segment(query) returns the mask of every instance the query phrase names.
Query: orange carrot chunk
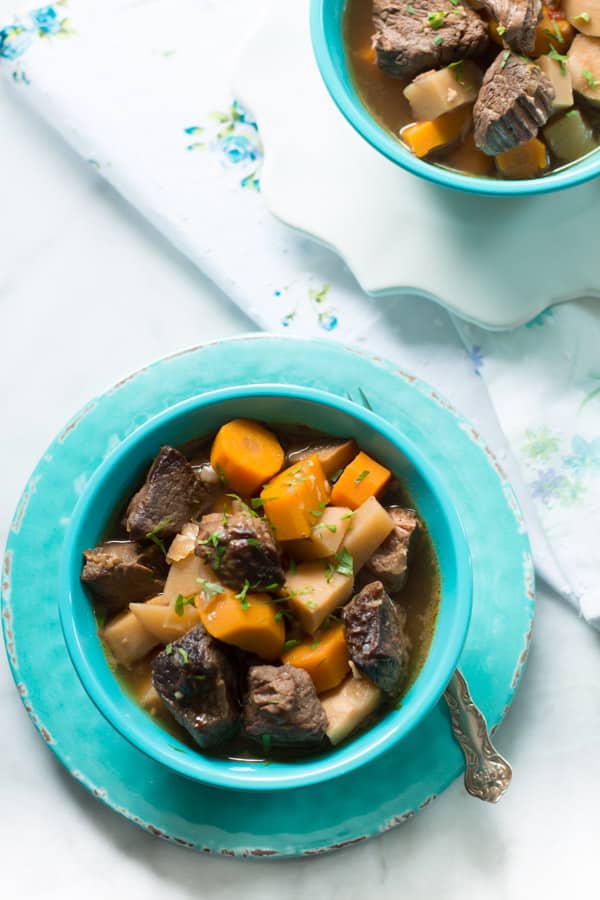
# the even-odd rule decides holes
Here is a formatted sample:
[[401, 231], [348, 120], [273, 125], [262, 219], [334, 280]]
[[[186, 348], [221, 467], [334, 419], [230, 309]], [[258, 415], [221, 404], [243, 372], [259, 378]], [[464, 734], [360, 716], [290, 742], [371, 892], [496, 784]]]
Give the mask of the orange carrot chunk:
[[391, 472], [366, 454], [362, 450], [349, 465], [345, 468], [333, 489], [331, 499], [336, 506], [346, 506], [354, 510], [363, 504], [367, 499], [380, 493], [391, 477]]
[[338, 686], [349, 671], [349, 657], [342, 624], [336, 624], [329, 628], [318, 631], [314, 636], [308, 637], [297, 645], [282, 654], [282, 661], [303, 669], [309, 674], [314, 683], [317, 693], [321, 693]]
[[460, 138], [472, 121], [472, 107], [469, 105], [460, 107], [442, 115], [431, 121], [423, 121], [410, 126], [402, 130], [401, 137], [417, 157], [421, 158], [426, 156], [431, 152], [452, 143]]
[[219, 593], [211, 593], [209, 588], [208, 592], [201, 592], [195, 602], [203, 625], [208, 633], [219, 640], [255, 654], [268, 661], [273, 661], [281, 656], [285, 639], [285, 628], [282, 617], [277, 617], [277, 609], [269, 595], [262, 593], [252, 593], [243, 591], [237, 594], [225, 588]]
[[309, 537], [313, 526], [318, 523], [329, 500], [330, 489], [318, 456], [314, 454], [283, 471], [264, 487], [260, 496], [263, 502], [265, 513], [275, 531], [277, 539], [282, 541]]
[[545, 145], [538, 138], [534, 138], [529, 141], [517, 147], [500, 154], [495, 157], [498, 170], [502, 175], [508, 178], [534, 178], [544, 173], [548, 166], [548, 155]]
[[494, 170], [494, 162], [493, 158], [485, 154], [475, 146], [473, 134], [469, 133], [445, 158], [445, 162], [451, 167], [463, 172], [475, 175], [483, 176], [493, 174]]
[[276, 436], [261, 425], [253, 421], [238, 418], [227, 423], [220, 428], [212, 445], [210, 459], [212, 467], [220, 474], [230, 489], [244, 496], [249, 496], [254, 493], [280, 470], [284, 460], [284, 451]]

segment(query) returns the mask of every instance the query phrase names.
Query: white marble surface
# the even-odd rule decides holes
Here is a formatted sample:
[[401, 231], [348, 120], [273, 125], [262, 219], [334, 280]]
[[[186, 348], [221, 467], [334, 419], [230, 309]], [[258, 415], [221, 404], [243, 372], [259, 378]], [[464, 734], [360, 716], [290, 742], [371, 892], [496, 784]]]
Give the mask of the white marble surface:
[[[2, 897], [103, 900], [112, 893], [131, 900], [257, 898], [384, 898], [510, 900], [597, 896], [596, 867], [600, 773], [597, 762], [600, 748], [600, 638], [545, 589], [540, 594], [529, 666], [510, 716], [497, 737], [498, 746], [512, 761], [516, 775], [510, 792], [498, 807], [487, 807], [466, 797], [459, 782], [417, 819], [379, 839], [330, 857], [300, 862], [241, 862], [197, 856], [148, 836], [98, 804], [63, 772], [30, 725], [14, 690], [4, 655], [0, 660], [1, 769], [0, 890]], [[0, 85], [0, 171], [3, 175], [0, 208], [0, 410], [3, 426], [0, 444], [0, 540], [4, 543], [10, 518], [27, 475], [61, 424], [92, 395], [147, 361], [196, 342], [251, 330], [252, 324], [43, 126], [18, 106]], [[481, 390], [458, 352], [444, 391], [480, 422], [494, 443], [499, 444], [492, 420], [483, 413]], [[446, 316], [431, 307], [423, 315], [437, 326], [427, 344], [436, 352], [436, 334], [450, 339]]]

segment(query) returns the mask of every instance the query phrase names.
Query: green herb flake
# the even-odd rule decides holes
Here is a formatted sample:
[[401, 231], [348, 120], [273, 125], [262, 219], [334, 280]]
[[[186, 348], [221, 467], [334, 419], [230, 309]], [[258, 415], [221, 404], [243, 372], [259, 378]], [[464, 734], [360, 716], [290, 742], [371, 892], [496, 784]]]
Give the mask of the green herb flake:
[[95, 618], [98, 629], [103, 629], [106, 623], [106, 614], [104, 610], [96, 609], [95, 612]]
[[555, 19], [552, 19], [552, 28], [555, 36], [559, 43], [564, 43], [564, 38], [561, 32]]
[[440, 46], [443, 44], [443, 40], [442, 36], [438, 36], [434, 37], [433, 42], [436, 46]]
[[444, 26], [444, 21], [448, 13], [444, 11], [435, 11], [437, 12], [430, 13], [427, 18], [428, 23], [433, 30], [436, 30]]
[[450, 0], [451, 4], [455, 7], [458, 7], [460, 2], [460, 0]]
[[252, 509], [237, 493], [227, 493], [226, 496], [237, 501], [243, 508], [245, 512], [254, 517], [257, 517], [257, 513], [254, 511], [255, 501], [251, 499]]
[[330, 480], [329, 478], [331, 484], [335, 484], [339, 479], [343, 471], [343, 468], [339, 468], [331, 475]]
[[334, 614], [329, 614], [326, 618], [322, 626], [322, 630], [327, 630], [336, 624], [341, 624], [342, 619]]
[[264, 752], [266, 756], [270, 755], [271, 751], [272, 741], [271, 735], [267, 734], [261, 735], [261, 740]]
[[197, 578], [196, 580], [201, 586], [202, 590], [209, 598], [215, 595], [224, 593], [224, 587], [218, 583], [212, 582], [202, 578]]
[[323, 509], [319, 509], [321, 510], [310, 510], [310, 515], [316, 518], [320, 518], [323, 514]]
[[168, 643], [165, 648], [165, 652], [167, 656], [171, 655], [173, 651], [173, 648], [172, 643]]
[[207, 676], [203, 674], [201, 675], [196, 675], [192, 676], [194, 681], [195, 680], [198, 681], [202, 681], [206, 680]]
[[596, 80], [590, 70], [584, 67], [581, 72], [582, 75], [585, 79], [590, 88], [593, 89], [597, 88], [600, 84], [600, 82]]
[[277, 623], [281, 622], [284, 618], [287, 620], [291, 620], [292, 616], [291, 612], [287, 609], [281, 609], [276, 612], [275, 617], [275, 622]]
[[548, 56], [552, 59], [559, 63], [560, 69], [563, 76], [567, 76], [567, 56], [562, 54], [558, 53], [554, 45], [550, 45]]
[[184, 665], [187, 665], [189, 661], [188, 655], [185, 649], [181, 647], [177, 647], [177, 651], [182, 660]]
[[158, 536], [159, 532], [165, 528], [171, 521], [172, 517], [168, 516], [163, 520], [153, 529], [146, 534], [145, 537], [159, 547], [166, 557], [167, 551], [164, 543]]
[[589, 23], [591, 21], [591, 17], [590, 14], [584, 11], [575, 16], [575, 20], [580, 20], [585, 23]]
[[572, 118], [577, 117], [579, 116], [579, 112], [575, 109], [570, 109], [566, 114], [566, 116]]
[[501, 69], [505, 68], [509, 60], [511, 55], [511, 51], [510, 50], [506, 50], [503, 55], [501, 65]]
[[216, 467], [216, 471], [218, 475], [222, 485], [224, 488], [226, 485], [226, 479], [225, 474], [221, 465], [217, 463]]
[[179, 594], [176, 599], [174, 606], [174, 610], [176, 615], [181, 617], [184, 613], [185, 606], [189, 605], [193, 606], [195, 599], [195, 594], [185, 598], [182, 594]]
[[235, 595], [236, 598], [240, 600], [240, 602], [242, 609], [246, 610], [251, 607], [251, 603], [247, 599], [247, 594], [250, 587], [250, 583], [248, 579], [245, 579], [244, 584], [240, 592]]
[[337, 526], [334, 524], [325, 523], [325, 528], [332, 533], [336, 533], [337, 531]]
[[354, 479], [354, 483], [357, 484], [361, 482], [370, 474], [370, 470], [365, 469]]
[[350, 511], [342, 516], [342, 520], [347, 520], [353, 517], [354, 513], [354, 511]]
[[291, 558], [290, 563], [290, 570], [289, 570], [292, 575], [297, 573], [297, 565], [295, 560]]
[[498, 35], [501, 37], [505, 34], [507, 30], [506, 26], [502, 25], [498, 25], [496, 29]]
[[261, 591], [270, 591], [277, 590], [280, 588], [280, 584], [274, 582], [260, 587]]
[[306, 600], [306, 605], [309, 609], [313, 610], [317, 608], [317, 603], [313, 600]]
[[410, 15], [416, 15], [417, 11], [415, 7], [411, 4], [409, 4], [406, 9], [407, 9], [407, 13]]
[[286, 640], [283, 646], [283, 650], [286, 651], [292, 649], [297, 646], [301, 643], [301, 641], [296, 639], [288, 639], [290, 640]]
[[463, 75], [464, 60], [462, 59], [457, 61], [456, 61], [449, 64], [448, 68], [452, 70], [456, 81], [459, 85], [464, 85], [464, 73]]
[[180, 691], [178, 690], [174, 692], [174, 695], [175, 699], [179, 701], [183, 700], [184, 696], [184, 694]]
[[336, 571], [340, 574], [348, 576], [352, 576], [354, 567], [353, 558], [349, 551], [345, 548], [341, 548], [343, 549], [334, 555], [334, 564]]
[[318, 647], [320, 643], [320, 641], [321, 640], [317, 639], [310, 645], [310, 650], [313, 651], [315, 651]]

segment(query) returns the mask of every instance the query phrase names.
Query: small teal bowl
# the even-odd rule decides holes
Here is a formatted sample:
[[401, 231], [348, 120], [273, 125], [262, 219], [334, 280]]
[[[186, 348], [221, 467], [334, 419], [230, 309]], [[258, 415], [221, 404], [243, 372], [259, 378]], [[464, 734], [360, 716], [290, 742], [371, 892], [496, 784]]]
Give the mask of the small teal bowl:
[[[282, 384], [229, 388], [194, 397], [171, 408], [142, 425], [111, 453], [93, 475], [77, 503], [66, 535], [61, 560], [59, 591], [60, 619], [70, 657], [87, 693], [112, 726], [139, 750], [183, 776], [214, 786], [246, 790], [272, 790], [310, 785], [338, 776], [372, 760], [406, 736], [438, 701], [460, 657], [470, 621], [472, 581], [470, 559], [465, 535], [441, 476], [427, 460], [426, 449], [418, 448], [380, 417], [351, 402], [317, 390]], [[265, 764], [222, 760], [195, 752], [166, 732], [126, 694], [111, 669], [99, 641], [91, 603], [79, 580], [83, 551], [101, 541], [107, 522], [143, 475], [162, 444], [180, 445], [198, 436], [213, 432], [228, 419], [247, 416], [275, 424], [301, 423], [335, 436], [354, 437], [361, 447], [387, 465], [403, 480], [431, 534], [440, 564], [442, 585], [440, 609], [431, 648], [425, 664], [397, 710], [391, 712], [373, 728], [335, 750], [298, 762]]]
[[508, 180], [464, 175], [418, 159], [375, 120], [361, 100], [353, 83], [343, 40], [343, 21], [347, 0], [311, 0], [311, 30], [314, 53], [324, 82], [332, 98], [349, 123], [378, 151], [402, 168], [431, 182], [467, 193], [500, 197], [530, 195], [549, 193], [580, 184], [600, 175], [600, 149], [576, 162], [538, 179]]

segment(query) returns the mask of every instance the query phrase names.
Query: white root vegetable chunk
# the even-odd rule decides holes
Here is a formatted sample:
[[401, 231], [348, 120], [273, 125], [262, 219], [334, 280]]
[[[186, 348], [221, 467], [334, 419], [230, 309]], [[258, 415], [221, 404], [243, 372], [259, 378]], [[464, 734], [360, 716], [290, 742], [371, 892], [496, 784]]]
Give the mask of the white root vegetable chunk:
[[131, 611], [126, 611], [113, 619], [103, 630], [101, 634], [116, 661], [125, 667], [129, 667], [141, 659], [155, 647], [159, 644], [159, 640], [151, 634]]
[[333, 745], [337, 745], [361, 724], [369, 715], [375, 711], [381, 700], [381, 690], [367, 678], [363, 676], [357, 677], [350, 675], [339, 686], [324, 694], [320, 698], [327, 717], [328, 723], [326, 734]]
[[[178, 639], [200, 623], [200, 617], [192, 597], [184, 599], [182, 594], [183, 601], [162, 605], [155, 604], [152, 600], [142, 603], [130, 603], [129, 608], [146, 630], [162, 644], [166, 644]], [[184, 602], [191, 599], [193, 602]], [[200, 585], [195, 585], [199, 589]]]
[[577, 34], [568, 52], [568, 66], [570, 70], [574, 90], [582, 96], [591, 104], [595, 106], [600, 106], [600, 37], [592, 37], [582, 34]]
[[536, 63], [540, 68], [549, 78], [555, 91], [555, 96], [552, 106], [552, 110], [553, 114], [570, 108], [574, 104], [573, 93], [572, 80], [569, 68], [563, 60], [562, 62], [547, 55], [537, 58]]
[[562, 12], [565, 17], [576, 29], [584, 34], [594, 36], [600, 36], [600, 0], [562, 0], [561, 7]]
[[598, 145], [593, 132], [583, 118], [579, 110], [573, 109], [555, 121], [544, 129], [544, 139], [555, 156], [562, 162], [570, 162], [580, 158], [595, 149]]
[[300, 621], [305, 632], [313, 634], [336, 608], [346, 603], [352, 593], [354, 577], [331, 571], [323, 560], [311, 562], [304, 562], [297, 565], [294, 571], [287, 572], [283, 592], [288, 598], [289, 606]]
[[473, 62], [462, 61], [458, 64], [418, 75], [413, 82], [406, 87], [403, 92], [417, 121], [430, 121], [456, 108], [474, 102], [482, 82], [482, 72]]
[[343, 543], [343, 547], [348, 550], [353, 559], [354, 573], [357, 573], [391, 532], [394, 526], [393, 520], [384, 508], [375, 497], [371, 497], [354, 511], [347, 534]]
[[340, 547], [349, 527], [352, 513], [348, 507], [327, 507], [318, 521], [313, 527], [309, 538], [290, 541], [285, 544], [286, 549], [293, 559], [303, 561], [322, 559], [334, 555]]
[[215, 574], [195, 553], [171, 564], [164, 588], [164, 596], [168, 603], [173, 603], [179, 594], [186, 598], [199, 592], [199, 579], [215, 581]]
[[315, 453], [318, 457], [327, 478], [331, 477], [335, 473], [344, 468], [358, 453], [358, 448], [354, 440], [348, 440], [346, 441], [328, 443], [322, 446], [310, 447], [304, 450], [290, 453], [289, 459], [290, 465], [300, 461]]
[[166, 558], [168, 563], [178, 562], [182, 561], [194, 553], [195, 547], [199, 532], [199, 525], [195, 523], [190, 522], [183, 527], [180, 533], [175, 536], [169, 548]]
[[151, 671], [148, 671], [143, 678], [138, 681], [135, 687], [135, 696], [141, 706], [149, 712], [153, 716], [157, 715], [162, 707], [162, 702], [160, 697], [153, 685]]

